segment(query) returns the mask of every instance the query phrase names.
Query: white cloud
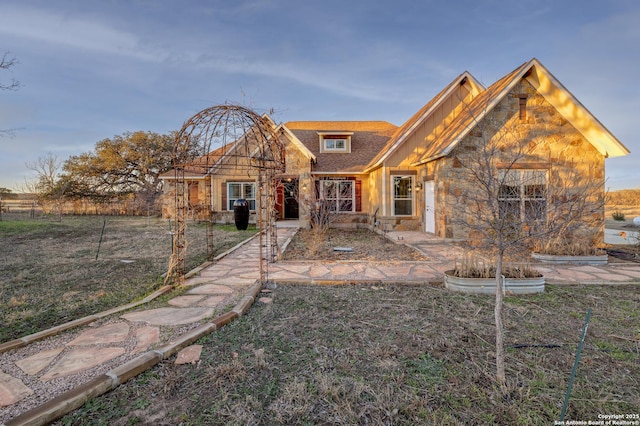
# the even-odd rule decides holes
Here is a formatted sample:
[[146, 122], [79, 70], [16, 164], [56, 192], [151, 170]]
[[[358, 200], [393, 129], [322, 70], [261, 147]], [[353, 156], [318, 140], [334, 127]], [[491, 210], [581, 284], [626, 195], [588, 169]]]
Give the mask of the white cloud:
[[0, 5], [0, 33], [33, 41], [73, 49], [81, 49], [91, 53], [125, 55], [147, 60], [157, 60], [157, 56], [145, 52], [139, 48], [139, 39], [130, 32], [122, 31], [98, 21], [83, 17], [71, 16], [52, 11], [25, 6], [7, 5]]

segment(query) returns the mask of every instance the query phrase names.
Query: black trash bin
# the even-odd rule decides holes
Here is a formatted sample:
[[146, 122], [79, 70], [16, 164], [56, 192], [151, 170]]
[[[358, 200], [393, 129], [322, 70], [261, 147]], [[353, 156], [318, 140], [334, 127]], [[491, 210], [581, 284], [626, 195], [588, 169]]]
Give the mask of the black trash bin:
[[234, 217], [235, 225], [238, 230], [245, 230], [248, 228], [249, 216], [250, 210], [248, 201], [244, 199], [238, 199], [233, 202]]

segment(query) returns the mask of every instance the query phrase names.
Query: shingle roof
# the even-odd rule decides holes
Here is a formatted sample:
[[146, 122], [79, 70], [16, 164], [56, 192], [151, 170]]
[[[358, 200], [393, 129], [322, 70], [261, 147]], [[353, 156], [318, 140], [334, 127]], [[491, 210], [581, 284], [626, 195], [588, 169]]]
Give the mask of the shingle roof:
[[[303, 143], [308, 150], [316, 156], [316, 163], [313, 167], [313, 172], [356, 173], [362, 173], [365, 167], [386, 145], [398, 127], [390, 123], [383, 121], [302, 121], [285, 123], [286, 127]], [[318, 132], [340, 132], [351, 133], [351, 153], [320, 153], [320, 149]]]
[[[189, 178], [204, 177], [207, 173], [231, 148], [234, 144], [230, 144], [221, 147], [188, 163], [184, 168], [184, 177]], [[175, 169], [173, 168], [159, 176], [162, 179], [170, 179], [175, 178]]]

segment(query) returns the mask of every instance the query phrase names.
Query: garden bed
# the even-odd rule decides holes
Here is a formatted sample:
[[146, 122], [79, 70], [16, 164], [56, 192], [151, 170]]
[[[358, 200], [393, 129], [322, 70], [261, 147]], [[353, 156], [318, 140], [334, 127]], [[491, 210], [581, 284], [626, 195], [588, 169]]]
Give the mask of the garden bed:
[[[418, 251], [404, 244], [397, 244], [374, 232], [364, 229], [330, 229], [325, 247], [321, 248], [315, 256], [310, 257], [305, 241], [305, 232], [310, 232], [301, 228], [288, 246], [283, 256], [283, 260], [312, 260], [335, 261], [353, 260], [364, 261], [423, 261], [428, 259]], [[348, 248], [352, 250], [340, 250]]]

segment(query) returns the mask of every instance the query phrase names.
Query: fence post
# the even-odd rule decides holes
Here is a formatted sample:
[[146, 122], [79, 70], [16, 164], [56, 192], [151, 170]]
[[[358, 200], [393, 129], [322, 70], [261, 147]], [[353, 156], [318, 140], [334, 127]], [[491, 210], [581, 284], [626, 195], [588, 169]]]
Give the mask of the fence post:
[[103, 219], [103, 224], [97, 250], [95, 260], [98, 260], [99, 253], [102, 241], [105, 228], [106, 224], [106, 219]]
[[573, 383], [574, 381], [580, 358], [590, 319], [592, 311], [589, 307], [586, 317], [581, 338], [578, 346], [573, 368], [571, 373], [567, 390], [564, 401], [559, 421], [563, 423], [566, 412]]

